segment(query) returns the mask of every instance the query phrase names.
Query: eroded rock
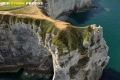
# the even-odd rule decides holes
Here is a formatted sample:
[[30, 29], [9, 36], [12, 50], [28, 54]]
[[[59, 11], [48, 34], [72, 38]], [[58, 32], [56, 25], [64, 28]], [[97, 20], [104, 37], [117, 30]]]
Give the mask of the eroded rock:
[[[54, 73], [53, 80], [77, 80], [75, 79], [82, 80], [99, 80], [100, 77], [102, 73], [103, 68], [105, 67], [108, 62], [109, 58], [109, 56], [107, 56], [108, 48], [103, 37], [102, 28], [100, 27], [96, 27], [96, 25], [94, 25], [83, 27], [76, 27], [72, 25], [68, 25], [66, 28], [62, 29], [57, 28], [55, 24], [54, 23], [44, 19], [32, 19], [28, 17], [26, 18], [22, 18], [15, 16], [11, 16], [11, 18], [6, 19], [6, 16], [8, 17], [8, 15], [4, 15], [1, 17], [3, 17], [0, 25], [0, 71], [6, 72], [16, 71], [20, 69], [21, 67], [25, 69], [25, 71], [36, 72], [40, 72], [45, 73], [50, 72], [50, 71], [52, 64], [52, 59], [53, 61]], [[52, 58], [50, 57], [52, 54]]]

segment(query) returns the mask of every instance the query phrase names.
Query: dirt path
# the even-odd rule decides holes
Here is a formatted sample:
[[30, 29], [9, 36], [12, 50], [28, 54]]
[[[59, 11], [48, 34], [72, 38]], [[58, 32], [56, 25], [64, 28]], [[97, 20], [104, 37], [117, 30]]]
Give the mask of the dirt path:
[[[66, 23], [67, 22], [59, 21], [59, 20], [55, 20], [43, 14], [37, 6], [34, 5], [31, 5], [31, 6], [25, 6], [24, 8], [18, 9], [17, 10], [11, 10], [11, 11], [0, 11], [0, 14], [4, 14], [5, 15], [5, 14], [8, 14], [8, 15], [15, 15], [15, 13], [11, 13], [11, 12], [16, 12], [17, 14], [16, 14], [17, 16], [27, 16], [28, 17], [36, 18], [36, 19], [46, 19], [46, 20], [52, 21], [53, 23], [55, 23], [56, 27], [60, 29], [63, 29], [66, 28], [68, 24], [69, 25], [70, 23]], [[22, 12], [23, 9], [23, 12], [30, 12], [25, 14], [24, 13], [19, 13], [20, 10]], [[27, 10], [26, 7], [29, 7]], [[33, 12], [35, 13], [33, 14]], [[32, 12], [32, 11], [34, 11]], [[30, 13], [31, 12], [31, 13]]]

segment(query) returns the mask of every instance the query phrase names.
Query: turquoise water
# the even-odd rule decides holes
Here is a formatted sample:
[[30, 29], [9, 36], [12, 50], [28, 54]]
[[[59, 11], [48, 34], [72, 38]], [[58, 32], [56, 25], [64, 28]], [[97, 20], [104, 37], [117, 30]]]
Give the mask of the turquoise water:
[[71, 23], [77, 26], [83, 26], [93, 24], [101, 25], [103, 28], [104, 37], [106, 41], [108, 46], [109, 46], [109, 50], [108, 55], [110, 56], [110, 60], [108, 64], [109, 67], [119, 72], [120, 72], [120, 0], [94, 0], [93, 4], [99, 7], [98, 9], [92, 9], [86, 12], [78, 13], [74, 13], [69, 15], [69, 17], [66, 21]]

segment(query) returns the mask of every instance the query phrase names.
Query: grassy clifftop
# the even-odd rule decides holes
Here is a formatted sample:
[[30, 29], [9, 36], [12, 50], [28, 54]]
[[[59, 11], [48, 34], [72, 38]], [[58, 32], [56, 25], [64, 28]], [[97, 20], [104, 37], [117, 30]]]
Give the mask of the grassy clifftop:
[[42, 38], [43, 42], [44, 42], [46, 37], [46, 33], [50, 33], [54, 34], [54, 37], [51, 37], [50, 42], [51, 40], [51, 43], [57, 46], [58, 46], [59, 53], [59, 57], [60, 56], [64, 54], [63, 51], [63, 50], [67, 50], [66, 49], [70, 51], [72, 51], [78, 49], [79, 49], [80, 52], [84, 51], [86, 49], [83, 47], [83, 43], [88, 41], [90, 37], [90, 34], [89, 34], [92, 30], [91, 28], [86, 26], [87, 27], [79, 27], [79, 28], [69, 24], [66, 28], [62, 29], [57, 28], [55, 24], [52, 22], [48, 20], [44, 19], [37, 19], [28, 17], [24, 17], [24, 18], [16, 16], [8, 15], [0, 15], [1, 20], [0, 23], [1, 23], [5, 22], [9, 24], [12, 23], [23, 22], [27, 24], [31, 24], [31, 25], [33, 24], [38, 26], [36, 27], [40, 27], [41, 30], [36, 30], [36, 33], [40, 33], [39, 34]]

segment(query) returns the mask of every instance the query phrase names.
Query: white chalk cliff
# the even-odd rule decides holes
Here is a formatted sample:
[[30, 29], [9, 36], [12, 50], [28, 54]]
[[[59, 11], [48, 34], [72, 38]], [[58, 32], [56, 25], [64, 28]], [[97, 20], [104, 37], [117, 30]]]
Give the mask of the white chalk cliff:
[[[84, 7], [87, 8], [88, 8], [92, 6], [91, 0], [46, 0], [45, 6], [46, 11], [49, 16], [50, 14], [50, 17], [55, 18], [59, 16], [60, 14], [65, 13], [69, 13], [69, 12], [74, 10], [77, 9], [75, 10], [80, 9], [82, 10]], [[41, 0], [44, 1], [45, 1], [45, 0]]]
[[[108, 51], [108, 48], [105, 41], [103, 37], [103, 34], [102, 27], [98, 26], [97, 28], [95, 24], [88, 26], [84, 27], [80, 27], [74, 26], [68, 23], [63, 22], [49, 18], [42, 14], [42, 15], [38, 12], [39, 10], [35, 7], [32, 9], [33, 5], [30, 9], [37, 10], [33, 12], [34, 14], [32, 15], [29, 10], [27, 11], [29, 8], [22, 8], [22, 9], [9, 12], [10, 11], [3, 11], [5, 12], [0, 11], [0, 71], [3, 72], [15, 72], [19, 70], [20, 68], [24, 68], [26, 72], [34, 72], [46, 74], [50, 74], [53, 64], [54, 71], [53, 80], [99, 80], [102, 74], [102, 72], [104, 68], [107, 64], [109, 60], [109, 56], [107, 55]], [[87, 7], [91, 6], [91, 0], [46, 0], [47, 6], [48, 11], [47, 12], [50, 17], [55, 18], [61, 14], [61, 13], [69, 11], [76, 9], [80, 9], [87, 6]], [[14, 15], [14, 14], [20, 12], [22, 12], [17, 15]], [[21, 11], [25, 11], [25, 14]]]
[[[91, 25], [93, 30], [93, 31], [89, 33], [90, 32], [86, 33], [91, 35], [90, 36], [88, 40], [89, 41], [83, 41], [83, 45], [86, 49], [82, 52], [79, 51], [79, 48], [75, 49], [77, 50], [69, 51], [68, 49], [64, 50], [63, 49], [64, 55], [59, 57], [58, 54], [61, 54], [57, 51], [59, 50], [56, 48], [60, 46], [55, 46], [54, 49], [55, 50], [53, 53], [50, 47], [49, 51], [50, 49], [53, 57], [54, 73], [54, 75], [53, 80], [99, 80], [100, 76], [101, 78], [102, 72], [104, 68], [108, 62], [109, 60], [109, 56], [107, 56], [108, 48], [103, 38], [102, 27], [96, 27], [96, 25]], [[74, 45], [78, 45], [77, 43], [73, 43]], [[47, 43], [49, 43], [48, 41]], [[67, 53], [69, 54], [66, 54]]]
[[[23, 18], [17, 17], [18, 16], [3, 15], [2, 17], [3, 19], [0, 25], [0, 48], [1, 46], [0, 53], [0, 71], [7, 72], [16, 71], [20, 69], [20, 68], [24, 68], [26, 72], [27, 71], [40, 72], [45, 73], [43, 72], [49, 73], [50, 69], [51, 69], [52, 61], [53, 60], [54, 73], [53, 80], [99, 80], [100, 77], [104, 68], [107, 64], [109, 60], [109, 56], [107, 56], [108, 48], [104, 39], [103, 38], [102, 27], [96, 27], [96, 25], [93, 25], [85, 27], [76, 27], [72, 25], [68, 25], [66, 28], [62, 29], [57, 28], [55, 24], [47, 20], [43, 19], [41, 19]], [[52, 55], [52, 59], [48, 56]]]

